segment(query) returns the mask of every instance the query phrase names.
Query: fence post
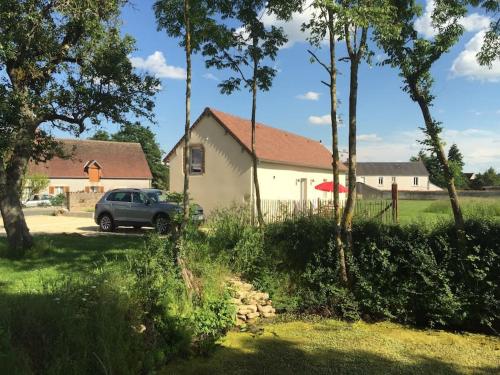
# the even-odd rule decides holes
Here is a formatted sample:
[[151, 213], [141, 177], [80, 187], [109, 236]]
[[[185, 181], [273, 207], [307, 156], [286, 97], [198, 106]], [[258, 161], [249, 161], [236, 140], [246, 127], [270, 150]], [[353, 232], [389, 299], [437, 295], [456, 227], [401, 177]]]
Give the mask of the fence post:
[[392, 219], [394, 223], [397, 223], [399, 218], [398, 217], [398, 188], [397, 183], [393, 183], [392, 186]]

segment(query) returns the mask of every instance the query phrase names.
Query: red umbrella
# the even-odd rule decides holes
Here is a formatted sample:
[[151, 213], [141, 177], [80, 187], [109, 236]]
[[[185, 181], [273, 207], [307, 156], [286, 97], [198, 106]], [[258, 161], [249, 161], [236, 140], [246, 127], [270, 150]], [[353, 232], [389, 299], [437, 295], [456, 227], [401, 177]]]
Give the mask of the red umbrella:
[[[315, 186], [315, 189], [318, 190], [328, 192], [333, 192], [333, 182], [331, 181], [329, 182], [324, 182], [319, 184]], [[339, 185], [339, 193], [345, 193], [349, 190], [346, 187], [340, 184]]]

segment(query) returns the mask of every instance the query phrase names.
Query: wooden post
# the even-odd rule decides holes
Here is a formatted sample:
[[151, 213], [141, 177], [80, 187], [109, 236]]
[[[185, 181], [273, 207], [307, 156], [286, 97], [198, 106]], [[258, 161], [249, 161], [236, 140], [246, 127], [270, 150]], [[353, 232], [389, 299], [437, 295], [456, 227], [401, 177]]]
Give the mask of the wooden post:
[[398, 213], [398, 188], [397, 183], [393, 183], [392, 186], [392, 217], [393, 223], [398, 223], [398, 218], [399, 220]]

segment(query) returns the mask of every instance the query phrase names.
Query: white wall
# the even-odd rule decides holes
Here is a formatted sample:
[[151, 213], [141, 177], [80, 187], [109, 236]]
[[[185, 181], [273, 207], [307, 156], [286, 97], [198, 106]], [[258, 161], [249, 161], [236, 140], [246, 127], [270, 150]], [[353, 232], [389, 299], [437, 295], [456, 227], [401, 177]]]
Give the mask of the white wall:
[[[430, 183], [428, 176], [418, 176], [418, 180], [418, 185], [414, 185], [414, 177], [417, 177], [417, 176], [357, 176], [357, 181], [362, 182], [369, 186], [373, 187], [380, 190], [391, 190], [393, 181], [393, 177], [395, 177], [395, 181], [398, 185], [398, 190], [405, 191], [440, 191], [440, 188]], [[383, 184], [379, 184], [379, 177], [383, 177]]]
[[[50, 180], [49, 186], [68, 186], [70, 192], [78, 192], [85, 191], [85, 186], [103, 186], [105, 191], [117, 188], [151, 188], [151, 181], [146, 179], [102, 179], [98, 182], [91, 182], [87, 179], [78, 179], [76, 178], [68, 179], [55, 178]], [[45, 192], [48, 193], [49, 191], [48, 187]]]
[[[191, 144], [202, 144], [205, 150], [205, 170], [203, 175], [191, 175], [189, 179], [191, 199], [202, 206], [205, 212], [208, 213], [218, 207], [229, 206], [233, 203], [240, 204], [250, 200], [251, 190], [251, 158], [247, 151], [211, 117], [205, 116], [193, 130], [191, 134]], [[169, 162], [170, 170], [170, 187], [171, 191], [182, 193], [183, 189], [184, 177], [182, 165], [183, 161], [183, 144], [181, 143], [170, 158]]]
[[[318, 169], [294, 166], [290, 166], [266, 162], [260, 162], [258, 169], [258, 175], [261, 194], [261, 199], [278, 200], [301, 200], [301, 179], [306, 179], [307, 189], [307, 200], [328, 199], [333, 199], [332, 193], [323, 192], [315, 189], [315, 186], [325, 181], [333, 181], [333, 175], [331, 170]], [[340, 176], [340, 184], [346, 185], [346, 177], [343, 172]], [[340, 194], [341, 201], [345, 199], [345, 194]]]

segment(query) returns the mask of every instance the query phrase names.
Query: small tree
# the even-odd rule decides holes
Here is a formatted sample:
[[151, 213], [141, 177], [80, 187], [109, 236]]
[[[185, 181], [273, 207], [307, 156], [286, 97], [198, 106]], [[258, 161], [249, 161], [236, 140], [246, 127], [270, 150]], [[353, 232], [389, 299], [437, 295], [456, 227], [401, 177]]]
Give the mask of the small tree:
[[310, 20], [302, 26], [303, 30], [309, 30], [310, 34], [309, 42], [315, 47], [320, 48], [324, 39], [327, 38], [329, 56], [328, 63], [322, 62], [314, 52], [310, 50], [308, 51], [311, 56], [311, 60], [319, 63], [328, 74], [329, 82], [321, 81], [329, 88], [332, 143], [332, 157], [333, 191], [334, 203], [333, 208], [335, 229], [334, 230], [334, 241], [339, 257], [339, 274], [340, 282], [344, 285], [348, 285], [348, 276], [344, 248], [341, 235], [341, 221], [339, 193], [339, 183], [340, 185], [339, 171], [340, 159], [339, 161], [338, 130], [339, 124], [337, 110], [338, 105], [337, 92], [337, 72], [336, 49], [337, 39], [341, 33], [338, 29], [339, 27], [336, 20], [338, 9], [336, 1], [318, 1], [313, 2], [311, 5], [315, 10]]
[[236, 76], [231, 77], [219, 84], [222, 93], [230, 94], [244, 86], [252, 93], [251, 118], [251, 151], [253, 170], [253, 180], [255, 191], [255, 202], [259, 226], [264, 226], [261, 204], [260, 191], [258, 179], [258, 163], [255, 146], [256, 142], [256, 124], [257, 94], [258, 90], [267, 91], [271, 88], [272, 82], [277, 70], [265, 61], [275, 61], [279, 48], [288, 41], [282, 29], [274, 26], [266, 27], [261, 19], [263, 13], [275, 13], [282, 17], [290, 14], [281, 7], [287, 2], [258, 0], [254, 1], [241, 0], [230, 2], [233, 6], [226, 12], [225, 17], [233, 17], [241, 26], [239, 30], [228, 33], [224, 33], [224, 37], [206, 45], [203, 52], [208, 58], [206, 62], [207, 67], [215, 67], [219, 69], [229, 69], [236, 73]]
[[32, 244], [32, 239], [25, 221], [20, 202], [20, 185], [29, 160], [44, 161], [54, 156], [60, 145], [45, 130], [49, 127], [79, 135], [85, 130], [88, 124], [99, 125], [103, 119], [117, 123], [127, 123], [132, 117], [145, 117], [151, 120], [154, 103], [150, 97], [155, 94], [159, 82], [153, 77], [136, 75], [128, 58], [134, 47], [134, 40], [129, 36], [121, 36], [119, 17], [121, 7], [127, 0], [68, 0], [62, 1], [40, 0], [1, 0], [0, 5], [0, 136], [0, 207], [7, 235], [11, 256], [20, 257]]
[[449, 1], [439, 2], [432, 16], [434, 25], [438, 31], [436, 37], [431, 41], [419, 37], [414, 27], [414, 21], [421, 12], [421, 8], [415, 4], [415, 0], [392, 0], [393, 5], [397, 11], [397, 16], [393, 22], [400, 26], [400, 33], [388, 33], [378, 29], [375, 33], [378, 44], [384, 50], [388, 57], [385, 63], [398, 68], [404, 83], [403, 88], [419, 106], [423, 117], [425, 126], [423, 130], [426, 136], [424, 143], [437, 155], [449, 195], [458, 236], [462, 244], [465, 238], [464, 227], [464, 222], [455, 185], [454, 177], [444, 150], [444, 146], [440, 136], [442, 130], [441, 123], [435, 120], [431, 113], [431, 107], [435, 98], [431, 92], [433, 80], [430, 70], [434, 63], [456, 43], [463, 32], [463, 28], [458, 21], [466, 13], [466, 8], [461, 2]]
[[27, 188], [29, 190], [29, 194], [34, 195], [38, 194], [49, 186], [50, 181], [47, 175], [41, 174], [36, 173], [31, 175], [27, 176], [23, 179], [22, 185], [21, 196]]
[[198, 52], [206, 42], [219, 35], [219, 31], [220, 27], [214, 18], [219, 8], [217, 1], [185, 0], [157, 0], [154, 4], [154, 9], [159, 30], [165, 30], [167, 35], [179, 39], [179, 45], [184, 49], [186, 65], [185, 119], [183, 140], [184, 142], [183, 165], [184, 178], [183, 191], [183, 218], [181, 228], [184, 229], [188, 222], [189, 218], [189, 171], [191, 112], [191, 104], [192, 54]]

